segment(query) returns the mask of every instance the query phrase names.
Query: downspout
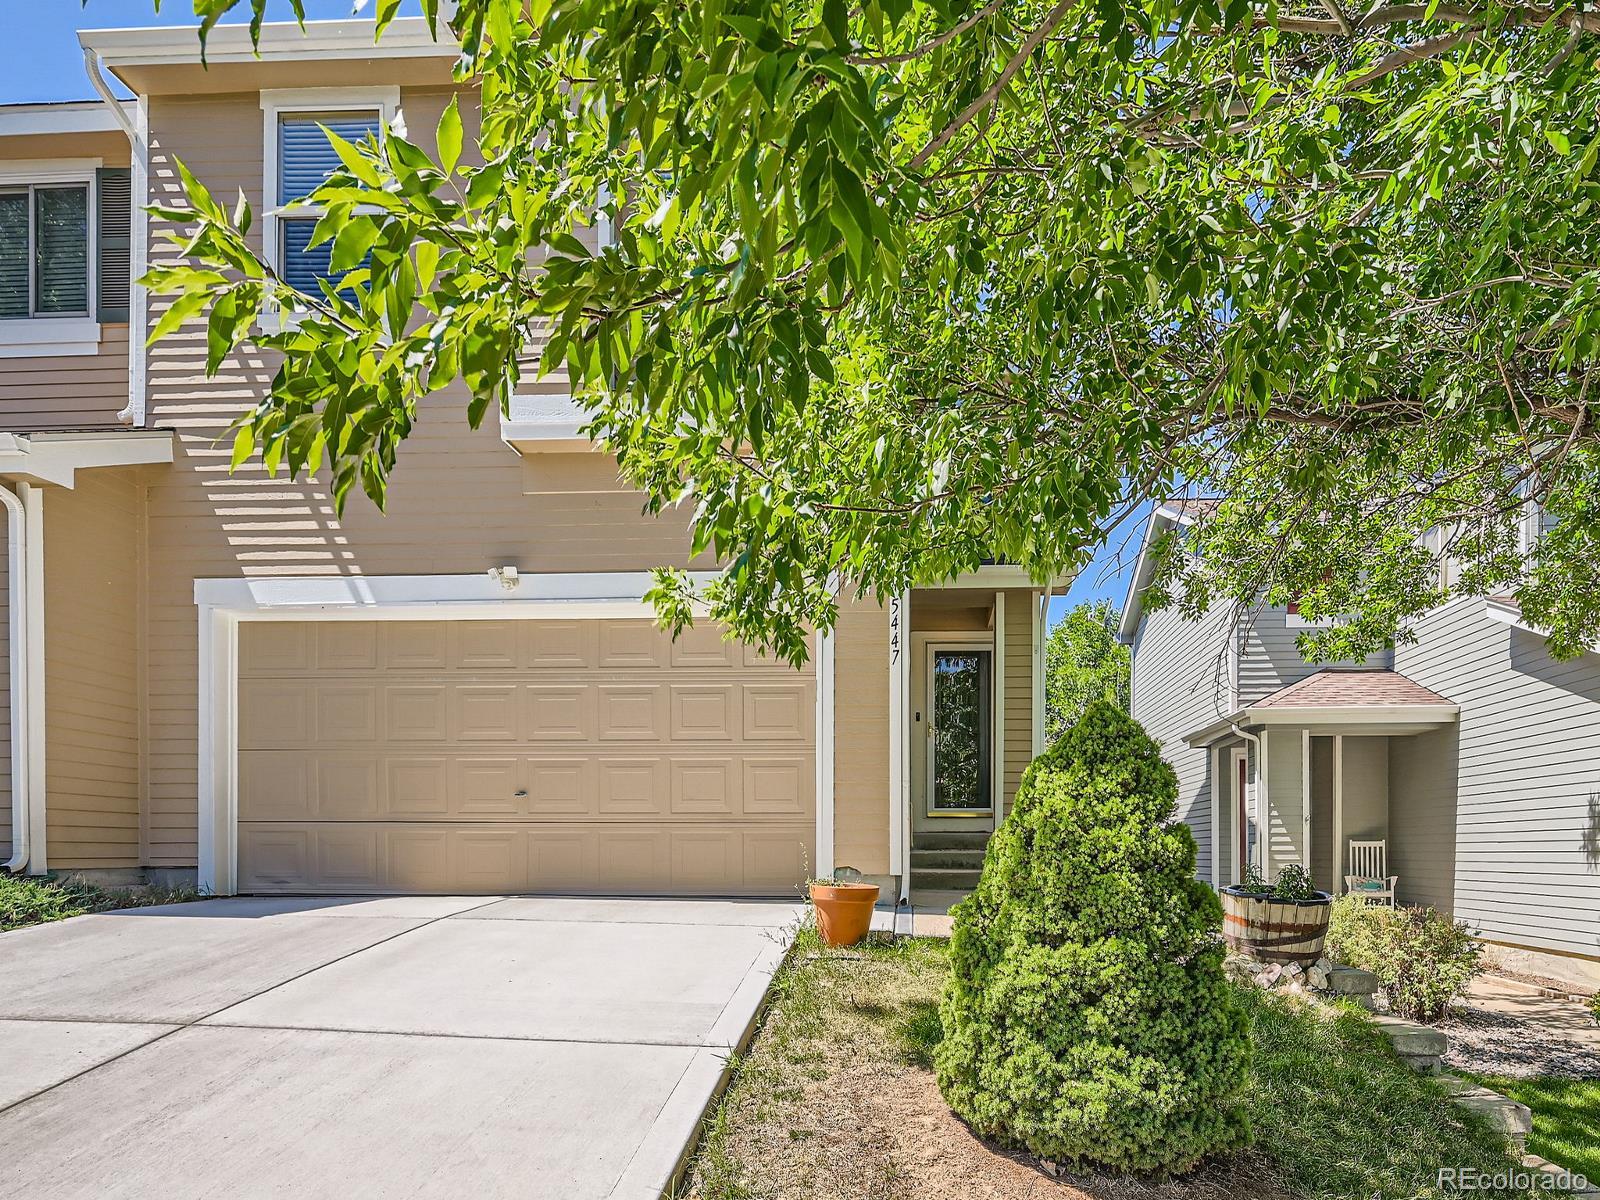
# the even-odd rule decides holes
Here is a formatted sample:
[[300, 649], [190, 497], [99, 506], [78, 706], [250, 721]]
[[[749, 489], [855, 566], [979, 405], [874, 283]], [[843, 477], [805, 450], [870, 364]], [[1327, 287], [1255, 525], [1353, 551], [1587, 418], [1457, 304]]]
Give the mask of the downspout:
[[92, 86], [130, 141], [131, 187], [130, 275], [128, 373], [130, 391], [127, 404], [117, 415], [118, 422], [144, 427], [146, 412], [146, 339], [148, 318], [145, 290], [139, 282], [146, 273], [148, 258], [148, 216], [144, 208], [148, 195], [148, 111], [145, 97], [135, 98], [137, 120], [130, 120], [123, 103], [113, 93], [103, 71], [103, 65], [96, 50], [84, 48], [85, 69]]
[[[1268, 872], [1268, 832], [1270, 828], [1270, 818], [1264, 823], [1260, 820], [1263, 808], [1270, 804], [1270, 798], [1267, 793], [1268, 783], [1267, 761], [1264, 744], [1258, 735], [1248, 732], [1236, 723], [1230, 723], [1230, 729], [1237, 736], [1255, 746], [1256, 776], [1256, 800], [1255, 813], [1258, 825], [1257, 832], [1259, 854], [1262, 875], [1266, 876]], [[1241, 875], [1248, 864], [1240, 864]]]
[[11, 792], [11, 858], [3, 865], [8, 872], [22, 873], [27, 869], [32, 846], [31, 831], [28, 678], [27, 568], [28, 564], [27, 521], [23, 503], [10, 488], [0, 487], [0, 502], [6, 507], [8, 536], [8, 596]]

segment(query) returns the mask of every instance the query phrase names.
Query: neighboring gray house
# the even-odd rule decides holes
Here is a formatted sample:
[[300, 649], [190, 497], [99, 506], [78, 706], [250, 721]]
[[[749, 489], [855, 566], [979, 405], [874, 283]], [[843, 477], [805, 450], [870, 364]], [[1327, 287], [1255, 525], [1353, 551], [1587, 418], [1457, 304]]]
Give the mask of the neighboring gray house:
[[[1216, 609], [1191, 623], [1170, 609], [1146, 612], [1142, 601], [1154, 564], [1142, 553], [1125, 603], [1121, 635], [1132, 647], [1132, 713], [1162, 745], [1180, 780], [1179, 815], [1196, 834], [1200, 876], [1219, 886], [1234, 882], [1251, 861], [1270, 879], [1289, 862], [1307, 865], [1321, 889], [1342, 891], [1351, 840], [1383, 840], [1401, 904], [1427, 904], [1468, 922], [1508, 966], [1600, 987], [1600, 652], [1557, 662], [1509, 597], [1456, 599], [1416, 620], [1414, 640], [1360, 663], [1305, 663], [1295, 647], [1304, 622], [1282, 607], [1262, 607], [1242, 615]], [[1145, 541], [1189, 520], [1184, 504], [1168, 504], [1153, 513]]]

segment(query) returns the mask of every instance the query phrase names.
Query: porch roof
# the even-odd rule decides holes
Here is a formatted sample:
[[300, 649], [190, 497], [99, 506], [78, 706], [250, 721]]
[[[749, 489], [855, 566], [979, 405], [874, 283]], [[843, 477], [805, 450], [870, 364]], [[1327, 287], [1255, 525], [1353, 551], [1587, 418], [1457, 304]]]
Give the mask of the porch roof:
[[1460, 707], [1445, 697], [1392, 670], [1372, 668], [1325, 668], [1188, 733], [1184, 739], [1193, 747], [1214, 743], [1239, 729], [1278, 725], [1326, 729], [1331, 732], [1401, 735], [1423, 732], [1456, 721]]

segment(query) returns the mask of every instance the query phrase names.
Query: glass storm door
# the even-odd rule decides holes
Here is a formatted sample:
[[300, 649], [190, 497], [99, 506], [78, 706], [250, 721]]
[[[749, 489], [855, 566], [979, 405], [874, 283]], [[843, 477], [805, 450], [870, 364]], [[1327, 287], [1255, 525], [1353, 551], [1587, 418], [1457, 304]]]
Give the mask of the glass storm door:
[[991, 788], [992, 694], [991, 650], [983, 649], [929, 647], [928, 807], [930, 816], [989, 812], [992, 808]]

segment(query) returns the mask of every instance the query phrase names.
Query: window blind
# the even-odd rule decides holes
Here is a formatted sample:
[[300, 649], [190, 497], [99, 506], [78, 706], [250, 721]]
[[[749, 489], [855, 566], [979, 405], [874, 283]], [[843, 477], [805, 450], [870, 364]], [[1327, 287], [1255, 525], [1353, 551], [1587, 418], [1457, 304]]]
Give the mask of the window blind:
[[29, 193], [25, 192], [0, 193], [0, 319], [26, 317], [30, 314], [29, 259]]
[[84, 186], [65, 187], [40, 187], [35, 189], [35, 244], [36, 274], [34, 311], [41, 315], [88, 314], [88, 193]]
[[[379, 135], [382, 117], [376, 112], [292, 115], [279, 118], [278, 198], [281, 206], [306, 197], [338, 170], [342, 162], [323, 128], [356, 145]], [[290, 211], [281, 215], [280, 256], [282, 278], [297, 289], [312, 295], [320, 294], [319, 281], [330, 277], [331, 243], [308, 249], [317, 216], [315, 211], [300, 214]]]

